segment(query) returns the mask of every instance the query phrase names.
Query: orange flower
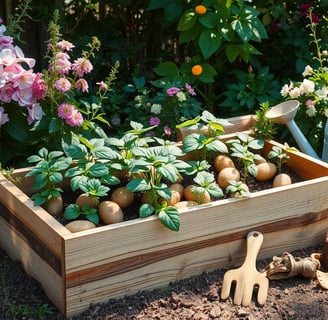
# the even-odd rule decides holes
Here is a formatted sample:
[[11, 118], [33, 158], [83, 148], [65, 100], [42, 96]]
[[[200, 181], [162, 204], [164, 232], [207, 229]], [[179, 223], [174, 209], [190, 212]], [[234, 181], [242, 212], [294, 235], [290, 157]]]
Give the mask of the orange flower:
[[195, 12], [199, 15], [203, 15], [207, 12], [207, 8], [203, 5], [197, 5], [195, 8]]
[[203, 67], [200, 65], [194, 65], [191, 70], [193, 75], [198, 76], [203, 72]]

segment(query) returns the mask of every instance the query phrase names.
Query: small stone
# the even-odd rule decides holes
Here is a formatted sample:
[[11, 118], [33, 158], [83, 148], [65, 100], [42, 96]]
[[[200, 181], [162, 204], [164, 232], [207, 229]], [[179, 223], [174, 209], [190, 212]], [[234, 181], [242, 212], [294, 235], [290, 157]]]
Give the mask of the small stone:
[[221, 309], [220, 306], [215, 306], [210, 310], [209, 314], [210, 318], [217, 318], [219, 317], [221, 313]]

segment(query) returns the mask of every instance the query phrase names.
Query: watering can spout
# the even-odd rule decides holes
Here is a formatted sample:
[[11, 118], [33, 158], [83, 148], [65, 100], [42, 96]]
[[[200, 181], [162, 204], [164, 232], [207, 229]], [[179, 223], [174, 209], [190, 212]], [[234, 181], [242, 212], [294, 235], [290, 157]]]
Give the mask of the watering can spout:
[[[320, 158], [314, 150], [301, 131], [297, 125], [294, 120], [297, 110], [299, 106], [299, 102], [296, 100], [288, 100], [290, 101], [283, 102], [269, 109], [265, 116], [269, 119], [273, 120], [275, 123], [284, 124], [286, 125], [293, 136], [298, 146], [300, 147], [301, 151], [315, 158], [320, 159]], [[326, 123], [327, 141], [326, 148], [327, 158], [328, 160], [328, 126]]]

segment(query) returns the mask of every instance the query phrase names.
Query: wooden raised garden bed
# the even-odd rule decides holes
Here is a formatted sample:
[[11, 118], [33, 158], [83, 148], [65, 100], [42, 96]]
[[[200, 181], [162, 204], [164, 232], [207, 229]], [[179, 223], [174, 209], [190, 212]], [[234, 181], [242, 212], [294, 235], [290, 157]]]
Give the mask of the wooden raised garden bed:
[[[315, 245], [322, 241], [328, 229], [328, 164], [300, 153], [290, 153], [288, 165], [296, 171], [303, 181], [288, 186], [256, 192], [248, 199], [226, 199], [181, 210], [181, 230], [176, 232], [171, 231], [163, 226], [154, 215], [145, 219], [137, 219], [80, 232], [72, 233], [40, 207], [34, 207], [33, 203], [27, 195], [30, 191], [31, 181], [26, 179], [18, 187], [1, 175], [0, 180], [0, 246], [11, 258], [21, 261], [26, 272], [40, 282], [48, 296], [61, 312], [67, 316], [76, 315], [89, 307], [90, 303], [105, 302], [110, 298], [119, 297], [147, 289], [163, 286], [174, 280], [207, 271], [243, 263], [246, 236], [252, 229], [264, 233], [264, 242], [258, 258], [272, 257], [282, 252]], [[234, 126], [230, 128], [228, 132], [248, 130], [254, 119], [251, 115], [233, 119]], [[264, 153], [267, 153], [276, 142], [267, 140]], [[15, 176], [25, 176], [28, 169], [15, 170]]]

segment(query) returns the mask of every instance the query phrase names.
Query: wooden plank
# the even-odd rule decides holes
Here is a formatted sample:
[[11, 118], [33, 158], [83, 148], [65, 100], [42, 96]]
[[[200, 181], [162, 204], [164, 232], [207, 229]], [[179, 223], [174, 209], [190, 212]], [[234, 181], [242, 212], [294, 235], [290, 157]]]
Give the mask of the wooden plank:
[[34, 205], [33, 201], [14, 184], [6, 179], [1, 173], [0, 175], [0, 203], [7, 208], [7, 209], [16, 220], [21, 222], [34, 236], [54, 254], [59, 257], [62, 255], [63, 235], [71, 233], [66, 228], [42, 208]]
[[[302, 179], [307, 180], [324, 176], [328, 176], [328, 163], [318, 159], [312, 157], [301, 152], [292, 152], [288, 151], [289, 158], [287, 163], [289, 167], [293, 169]], [[263, 152], [264, 155], [267, 156], [273, 146], [277, 146], [285, 150], [286, 150], [285, 146], [275, 141], [271, 140], [266, 142]]]
[[[66, 238], [66, 257], [67, 287], [76, 282], [77, 278], [81, 279], [86, 276], [93, 275], [97, 276], [93, 269], [109, 263], [112, 267], [104, 267], [105, 272], [115, 272], [115, 261], [120, 269], [125, 266], [129, 269], [134, 260], [135, 265], [146, 263], [147, 254], [153, 255], [159, 247], [163, 251], [159, 254], [165, 258], [169, 255], [178, 255], [182, 253], [177, 249], [177, 246], [191, 251], [202, 242], [205, 247], [218, 235], [222, 236], [232, 233], [236, 233], [240, 230], [247, 229], [254, 225], [278, 222], [276, 225], [277, 231], [289, 225], [279, 225], [279, 220], [294, 219], [310, 213], [318, 216], [327, 207], [328, 197], [326, 192], [327, 182], [326, 177], [313, 186], [309, 181], [295, 189], [289, 186], [273, 192], [258, 192], [250, 199], [237, 199], [223, 200], [195, 207], [181, 214], [181, 230], [176, 233], [166, 229], [159, 222], [155, 216], [142, 220], [126, 222], [113, 228], [102, 227], [86, 232], [79, 237], [71, 235]], [[86, 268], [90, 268], [90, 272], [85, 272]], [[198, 218], [203, 214], [203, 219]]]

